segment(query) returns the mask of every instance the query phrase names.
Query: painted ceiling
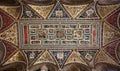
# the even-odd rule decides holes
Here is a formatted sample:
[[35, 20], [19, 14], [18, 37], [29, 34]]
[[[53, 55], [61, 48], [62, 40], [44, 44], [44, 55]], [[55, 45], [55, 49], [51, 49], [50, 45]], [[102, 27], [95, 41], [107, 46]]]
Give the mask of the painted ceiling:
[[59, 68], [63, 68], [66, 65], [72, 63], [79, 63], [88, 66], [92, 64], [90, 64], [92, 61], [93, 68], [96, 64], [101, 63], [106, 63], [114, 65], [119, 66], [120, 62], [120, 1], [118, 0], [85, 0], [31, 0], [21, 0], [19, 1], [13, 0], [13, 2], [10, 0], [5, 0], [0, 2], [0, 66], [4, 66], [15, 62], [20, 62], [25, 63], [28, 68], [35, 65], [46, 62], [51, 63], [55, 65]]

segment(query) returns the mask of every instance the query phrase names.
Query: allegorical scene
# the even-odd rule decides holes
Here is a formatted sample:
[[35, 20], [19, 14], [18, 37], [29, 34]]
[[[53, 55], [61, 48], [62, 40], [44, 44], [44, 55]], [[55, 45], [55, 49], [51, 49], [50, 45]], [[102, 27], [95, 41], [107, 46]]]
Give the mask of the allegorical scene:
[[120, 71], [120, 0], [0, 0], [0, 71]]

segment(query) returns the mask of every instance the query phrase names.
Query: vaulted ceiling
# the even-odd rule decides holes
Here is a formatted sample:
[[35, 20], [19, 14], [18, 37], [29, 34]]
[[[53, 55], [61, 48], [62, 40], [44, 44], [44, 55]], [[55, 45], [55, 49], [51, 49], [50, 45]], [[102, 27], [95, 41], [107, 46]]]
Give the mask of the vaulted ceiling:
[[[101, 71], [105, 69], [109, 71], [110, 70], [119, 71], [120, 57], [120, 0], [4, 0], [0, 1], [0, 71], [24, 71], [28, 70], [33, 71], [40, 71], [41, 68], [45, 68], [51, 71], [51, 70], [58, 71], [56, 70], [66, 71], [75, 70], [75, 69], [83, 71], [89, 71], [94, 70]], [[19, 65], [20, 67], [21, 68], [17, 67], [14, 66]]]

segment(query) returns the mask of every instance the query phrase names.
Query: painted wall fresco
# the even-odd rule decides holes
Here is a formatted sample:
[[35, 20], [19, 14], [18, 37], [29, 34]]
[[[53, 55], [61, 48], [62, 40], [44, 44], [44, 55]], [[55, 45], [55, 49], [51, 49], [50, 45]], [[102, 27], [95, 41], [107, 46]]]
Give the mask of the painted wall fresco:
[[[71, 67], [73, 63], [75, 66], [82, 71], [102, 71], [106, 69], [106, 70], [111, 71], [119, 71], [120, 69], [120, 14], [120, 4], [119, 0], [97, 0], [84, 0], [86, 1], [80, 0], [75, 0], [77, 1], [69, 0], [21, 0], [19, 1], [13, 0], [14, 2], [13, 4], [10, 0], [0, 1], [0, 71], [9, 71], [12, 67], [11, 64], [16, 65], [18, 62], [18, 64], [23, 65], [20, 70], [18, 69], [20, 68], [14, 68], [12, 69], [17, 69], [14, 71], [37, 71], [44, 70], [50, 71], [48, 70], [61, 71], [73, 70], [71, 69], [66, 69], [66, 67]], [[86, 67], [86, 70], [82, 69]], [[84, 67], [82, 68], [78, 68], [79, 67]]]

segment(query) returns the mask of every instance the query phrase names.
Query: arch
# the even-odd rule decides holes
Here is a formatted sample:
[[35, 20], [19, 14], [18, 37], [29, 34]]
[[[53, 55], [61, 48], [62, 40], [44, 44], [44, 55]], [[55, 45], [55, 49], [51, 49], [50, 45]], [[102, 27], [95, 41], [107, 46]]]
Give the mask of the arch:
[[19, 0], [11, 0], [13, 1], [9, 0], [1, 0], [0, 3], [0, 5], [7, 6], [19, 6], [21, 4], [17, 1]]
[[32, 4], [36, 5], [38, 5], [42, 6], [51, 5], [57, 2], [55, 1], [57, 0], [22, 0], [26, 3]]
[[13, 63], [12, 63], [5, 65], [1, 67], [0, 66], [0, 71], [26, 71], [26, 64], [22, 62], [15, 62]]
[[[51, 63], [45, 62], [47, 63], [41, 63], [33, 66], [29, 68], [29, 71], [42, 71], [42, 70], [45, 71], [58, 71], [58, 67], [55, 65]], [[43, 69], [44, 69], [45, 70], [43, 70]]]
[[119, 43], [116, 50], [116, 53], [119, 60], [120, 62], [120, 43]]
[[80, 5], [92, 3], [94, 0], [60, 0], [61, 2], [61, 3], [69, 5]]
[[98, 3], [102, 5], [108, 5], [119, 4], [120, 2], [120, 0], [98, 0]]
[[95, 65], [95, 67], [96, 71], [119, 71], [120, 69], [120, 67], [119, 66], [111, 65], [113, 64], [103, 63], [99, 63]]
[[0, 63], [2, 63], [3, 58], [4, 60], [5, 52], [5, 47], [1, 40], [0, 41]]
[[63, 67], [62, 71], [91, 71], [91, 70], [88, 66], [78, 63], [70, 63], [72, 64], [68, 64]]

